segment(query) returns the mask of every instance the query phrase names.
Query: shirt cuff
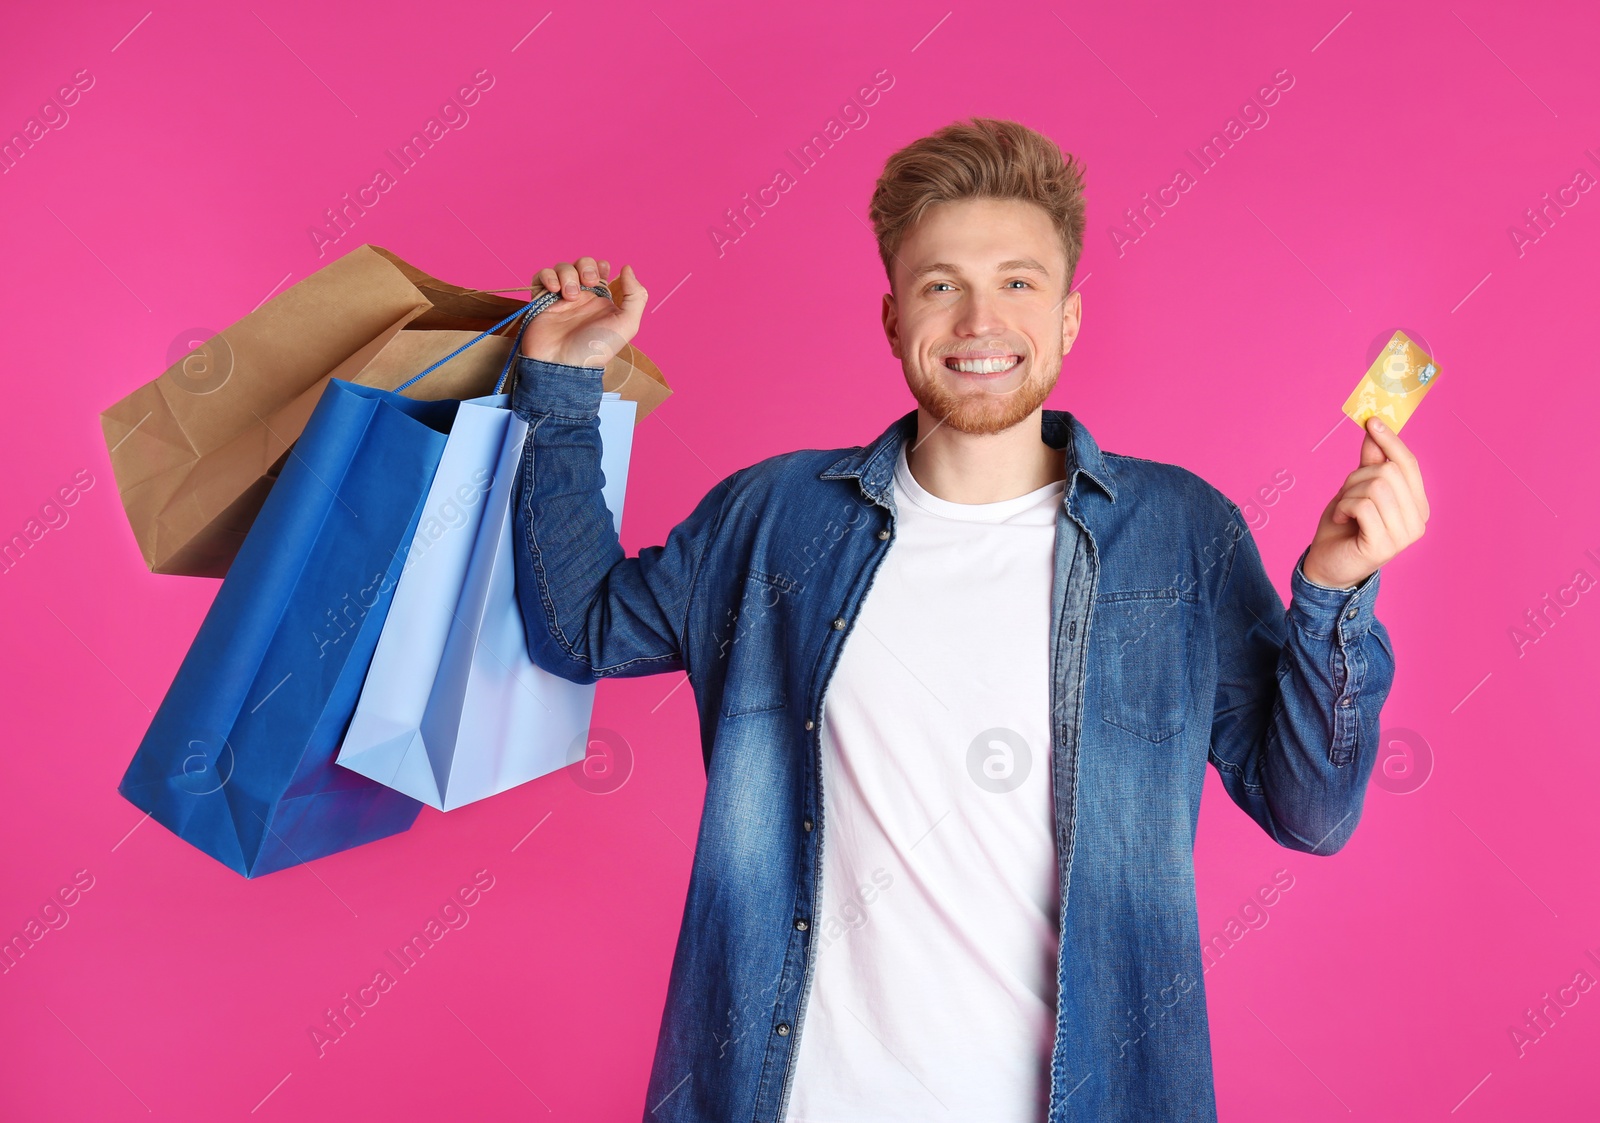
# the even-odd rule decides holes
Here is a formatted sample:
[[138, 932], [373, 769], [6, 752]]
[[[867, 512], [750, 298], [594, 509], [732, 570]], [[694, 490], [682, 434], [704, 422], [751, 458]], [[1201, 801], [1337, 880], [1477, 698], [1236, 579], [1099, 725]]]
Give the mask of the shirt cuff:
[[536, 416], [551, 416], [580, 421], [585, 421], [598, 417], [603, 391], [603, 368], [579, 366], [545, 361], [518, 354], [515, 361], [515, 376], [511, 404], [515, 412]]
[[1309, 546], [1297, 561], [1290, 583], [1291, 597], [1290, 613], [1305, 631], [1314, 636], [1327, 637], [1337, 629], [1342, 644], [1364, 637], [1376, 621], [1375, 606], [1381, 570], [1376, 571], [1356, 586], [1339, 589], [1315, 583], [1305, 576], [1302, 566]]

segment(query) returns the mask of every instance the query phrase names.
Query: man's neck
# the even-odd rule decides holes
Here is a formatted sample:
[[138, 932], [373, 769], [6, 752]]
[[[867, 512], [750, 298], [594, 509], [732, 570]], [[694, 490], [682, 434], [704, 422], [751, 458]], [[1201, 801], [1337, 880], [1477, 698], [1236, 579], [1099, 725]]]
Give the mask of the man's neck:
[[966, 434], [941, 423], [920, 406], [917, 412], [917, 434], [906, 450], [909, 469], [919, 485], [935, 496], [950, 502], [972, 504], [996, 502], [1024, 495], [1066, 477], [1066, 450], [1050, 448], [1042, 439], [1042, 407], [1003, 432], [984, 435]]

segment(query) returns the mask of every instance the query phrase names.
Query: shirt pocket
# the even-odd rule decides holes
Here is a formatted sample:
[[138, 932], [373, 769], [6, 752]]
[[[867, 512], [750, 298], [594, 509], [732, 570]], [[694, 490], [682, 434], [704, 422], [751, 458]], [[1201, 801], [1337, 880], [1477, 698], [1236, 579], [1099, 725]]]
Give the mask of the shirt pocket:
[[1170, 588], [1110, 592], [1096, 599], [1093, 653], [1098, 681], [1098, 703], [1103, 721], [1151, 743], [1162, 743], [1184, 731], [1190, 699], [1191, 644], [1196, 610], [1194, 594]]
[[794, 584], [789, 579], [752, 570], [746, 579], [738, 610], [726, 627], [719, 644], [722, 654], [728, 661], [721, 710], [722, 717], [732, 717], [778, 709], [786, 705], [784, 674], [787, 607], [784, 598], [793, 594]]

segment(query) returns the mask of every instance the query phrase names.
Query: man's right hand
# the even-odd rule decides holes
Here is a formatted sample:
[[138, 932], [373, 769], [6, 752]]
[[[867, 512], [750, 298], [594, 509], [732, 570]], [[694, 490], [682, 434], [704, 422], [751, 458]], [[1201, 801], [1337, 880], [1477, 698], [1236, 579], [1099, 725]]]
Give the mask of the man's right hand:
[[[586, 255], [574, 263], [562, 263], [539, 271], [534, 280], [534, 294], [559, 291], [563, 297], [533, 318], [522, 335], [521, 354], [534, 359], [600, 369], [625, 347], [637, 332], [648, 295], [627, 264], [617, 279], [608, 281], [609, 262]], [[595, 285], [605, 281], [614, 296], [612, 302], [584, 290], [579, 285]]]

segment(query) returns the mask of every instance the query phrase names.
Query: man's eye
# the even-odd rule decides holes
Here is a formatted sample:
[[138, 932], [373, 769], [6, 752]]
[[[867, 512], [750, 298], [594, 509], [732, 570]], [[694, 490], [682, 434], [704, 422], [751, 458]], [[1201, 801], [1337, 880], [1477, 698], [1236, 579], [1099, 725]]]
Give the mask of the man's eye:
[[942, 285], [949, 286], [950, 282], [933, 282], [928, 287], [928, 291], [933, 291], [937, 286]]
[[1011, 284], [1021, 284], [1032, 287], [1030, 282], [1020, 279], [1014, 279], [1006, 283]]

